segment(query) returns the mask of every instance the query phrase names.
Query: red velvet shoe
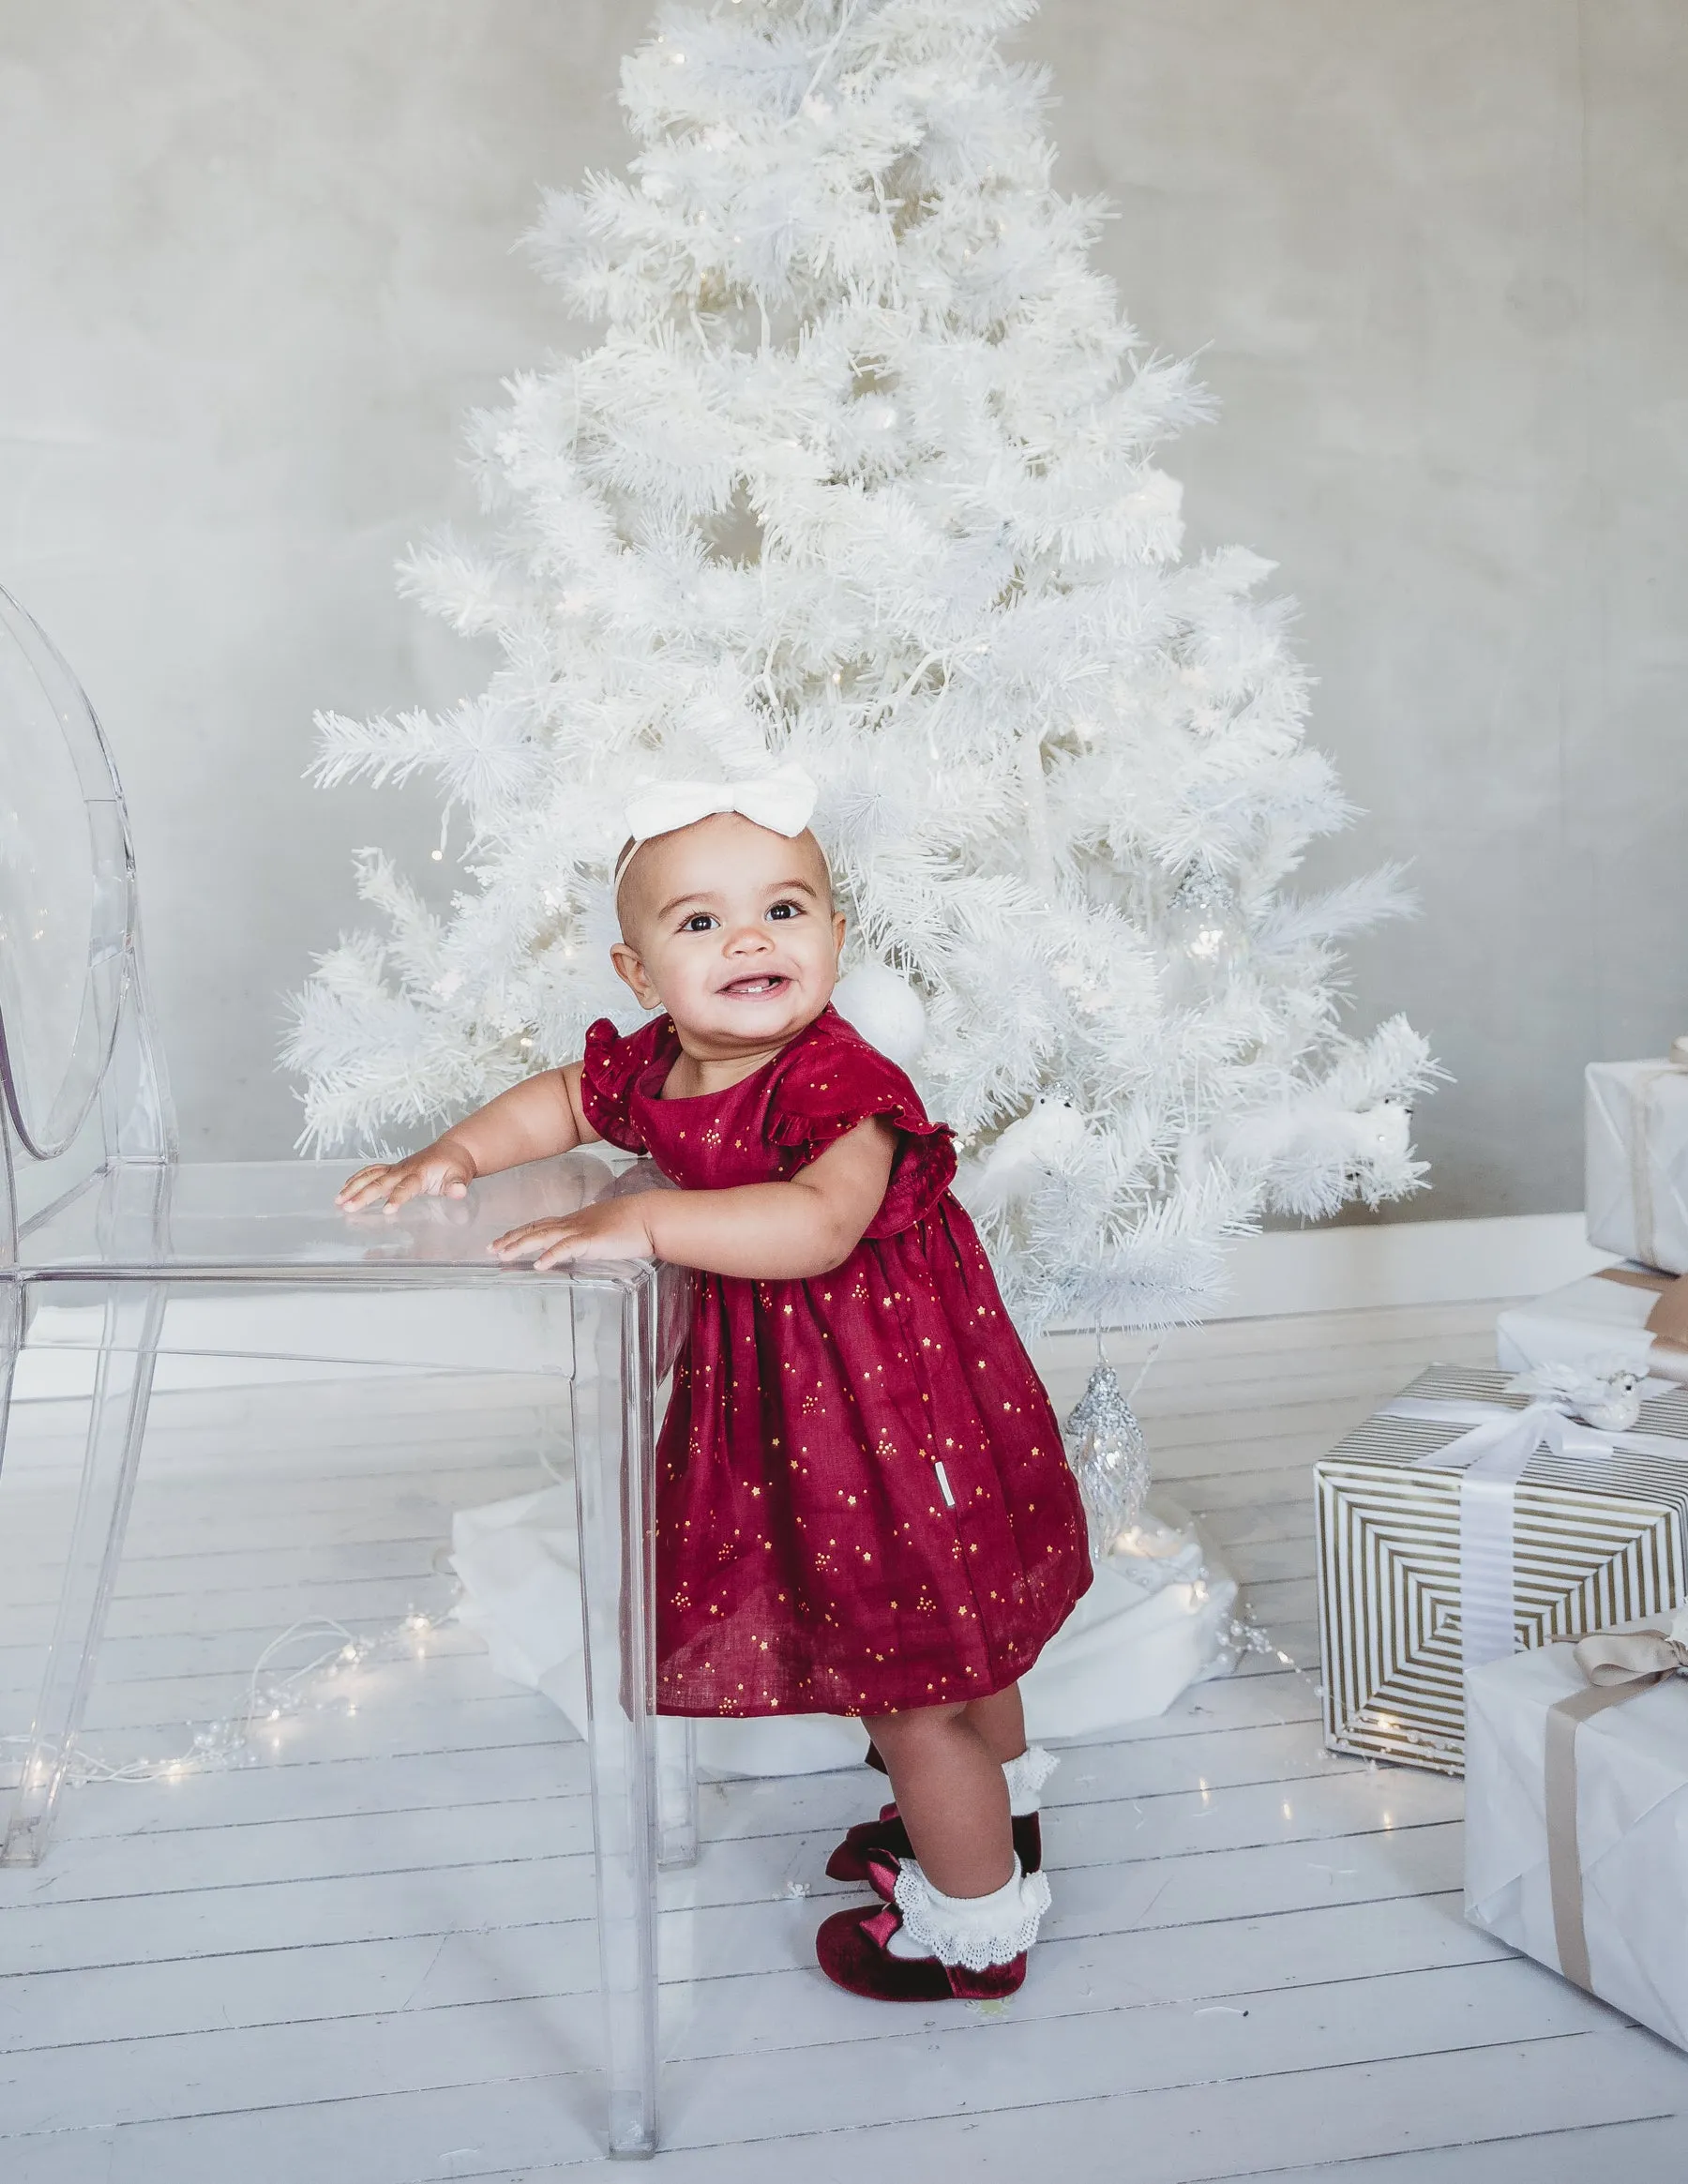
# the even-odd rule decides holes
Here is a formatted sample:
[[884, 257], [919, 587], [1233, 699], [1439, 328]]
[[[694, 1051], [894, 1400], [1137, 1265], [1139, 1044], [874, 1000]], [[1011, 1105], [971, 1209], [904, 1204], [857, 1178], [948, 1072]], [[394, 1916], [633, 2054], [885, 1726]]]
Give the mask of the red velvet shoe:
[[[876, 1855], [900, 1860], [912, 1860], [912, 1846], [895, 1802], [883, 1806], [878, 1821], [855, 1824], [829, 1858], [824, 1872], [835, 1880], [858, 1882], [870, 1881], [869, 1860]], [[1012, 1824], [1014, 1847], [1025, 1873], [1040, 1871], [1042, 1855], [1040, 1817], [1036, 1813], [1014, 1817]]]
[[988, 2000], [1004, 1998], [1018, 1990], [1026, 1974], [1026, 1952], [1022, 1951], [1011, 1963], [976, 1972], [960, 1966], [944, 1966], [934, 1958], [906, 1959], [891, 1955], [886, 1944], [901, 1923], [900, 1913], [891, 1905], [878, 1911], [845, 1910], [829, 1917], [817, 1931], [816, 1949], [821, 1968], [835, 1984], [863, 1997], [887, 2001], [929, 2002], [949, 1999]]

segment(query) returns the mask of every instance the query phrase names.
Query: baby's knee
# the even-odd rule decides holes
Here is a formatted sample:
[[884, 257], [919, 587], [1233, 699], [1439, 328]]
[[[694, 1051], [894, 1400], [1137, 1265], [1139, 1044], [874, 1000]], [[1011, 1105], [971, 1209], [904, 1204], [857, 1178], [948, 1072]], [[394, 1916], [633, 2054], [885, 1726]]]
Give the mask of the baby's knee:
[[965, 1703], [957, 1702], [905, 1710], [869, 1720], [867, 1724], [874, 1742], [882, 1753], [913, 1748], [948, 1734], [966, 1714]]

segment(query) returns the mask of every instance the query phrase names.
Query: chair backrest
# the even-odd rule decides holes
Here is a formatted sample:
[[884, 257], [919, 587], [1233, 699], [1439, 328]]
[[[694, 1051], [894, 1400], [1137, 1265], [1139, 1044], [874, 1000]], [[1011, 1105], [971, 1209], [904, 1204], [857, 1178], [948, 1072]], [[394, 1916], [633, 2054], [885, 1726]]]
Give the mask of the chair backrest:
[[130, 830], [119, 783], [102, 731], [76, 677], [28, 613], [0, 589], [0, 1263], [15, 1263], [21, 1228], [114, 1160], [168, 1163], [175, 1153], [173, 1120], [144, 987]]

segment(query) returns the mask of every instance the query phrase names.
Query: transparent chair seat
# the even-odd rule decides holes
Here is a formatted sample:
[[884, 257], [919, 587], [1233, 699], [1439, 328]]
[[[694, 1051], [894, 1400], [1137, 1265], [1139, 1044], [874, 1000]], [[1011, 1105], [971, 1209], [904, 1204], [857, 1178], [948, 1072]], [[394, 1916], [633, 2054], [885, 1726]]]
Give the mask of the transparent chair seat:
[[676, 1735], [660, 1768], [653, 1694], [649, 1501], [664, 1333], [679, 1330], [686, 1277], [647, 1264], [610, 1264], [546, 1273], [499, 1264], [486, 1245], [508, 1227], [653, 1180], [586, 1151], [482, 1181], [465, 1200], [416, 1200], [396, 1213], [342, 1214], [332, 1201], [344, 1168], [309, 1161], [182, 1165], [147, 996], [128, 819], [104, 738], [75, 679], [21, 608], [0, 592], [0, 1467], [19, 1363], [45, 1351], [85, 1353], [86, 1443], [55, 1617], [0, 1860], [28, 1864], [41, 1858], [88, 1697], [121, 1555], [158, 1357], [178, 1350], [541, 1377], [559, 1388], [574, 1447], [611, 2153], [647, 2155], [656, 2146], [656, 1865], [690, 1856], [696, 1830], [689, 1740]]
[[555, 1276], [501, 1264], [488, 1249], [495, 1237], [521, 1222], [572, 1212], [623, 1186], [624, 1166], [585, 1150], [483, 1179], [466, 1199], [414, 1199], [394, 1212], [342, 1213], [333, 1201], [351, 1164], [305, 1161], [171, 1164], [158, 1168], [120, 1163], [104, 1167], [22, 1229], [16, 1260], [21, 1273], [79, 1272], [114, 1277], [263, 1279], [282, 1270], [297, 1280], [341, 1271], [359, 1278], [437, 1280], [445, 1275], [455, 1285], [555, 1284]]

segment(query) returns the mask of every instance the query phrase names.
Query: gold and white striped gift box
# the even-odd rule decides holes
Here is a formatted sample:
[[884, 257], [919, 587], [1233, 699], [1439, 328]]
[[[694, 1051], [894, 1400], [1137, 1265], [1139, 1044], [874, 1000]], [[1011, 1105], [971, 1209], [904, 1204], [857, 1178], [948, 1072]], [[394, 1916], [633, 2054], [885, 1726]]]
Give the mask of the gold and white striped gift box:
[[[1475, 1421], [1518, 1443], [1517, 1414], [1540, 1415], [1528, 1396], [1508, 1394], [1505, 1372], [1433, 1366], [1404, 1390], [1401, 1408], [1464, 1417], [1376, 1414], [1315, 1467], [1324, 1733], [1330, 1749], [1457, 1773], [1464, 1770], [1464, 1666], [1506, 1650], [1527, 1649], [1670, 1610], [1682, 1602], [1688, 1572], [1688, 1390], [1674, 1390], [1644, 1403], [1635, 1433], [1599, 1436], [1551, 1416], [1549, 1440], [1509, 1467], [1469, 1461]], [[1498, 1550], [1503, 1565], [1485, 1594], [1477, 1585], [1473, 1539], [1492, 1564]], [[1469, 1469], [1446, 1461], [1456, 1449]]]

